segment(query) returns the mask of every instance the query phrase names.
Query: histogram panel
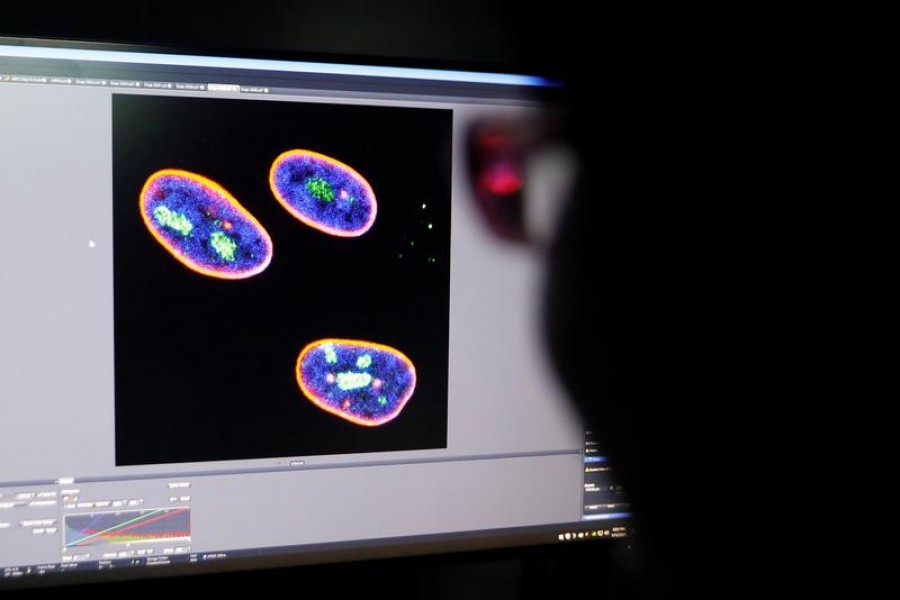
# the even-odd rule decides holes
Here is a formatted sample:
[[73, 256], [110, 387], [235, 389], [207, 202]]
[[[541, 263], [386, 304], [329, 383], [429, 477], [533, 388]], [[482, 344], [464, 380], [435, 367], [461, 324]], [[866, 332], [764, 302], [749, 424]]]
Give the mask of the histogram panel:
[[190, 539], [190, 509], [185, 507], [129, 511], [93, 513], [65, 516], [65, 547], [70, 548], [92, 546], [102, 544], [125, 544], [150, 543], [183, 539]]

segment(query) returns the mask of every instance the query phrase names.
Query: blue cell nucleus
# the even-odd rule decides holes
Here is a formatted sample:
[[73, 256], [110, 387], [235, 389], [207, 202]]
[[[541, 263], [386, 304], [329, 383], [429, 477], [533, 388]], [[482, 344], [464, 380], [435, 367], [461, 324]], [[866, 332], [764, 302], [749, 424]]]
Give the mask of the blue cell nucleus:
[[416, 370], [409, 358], [394, 348], [369, 341], [328, 338], [309, 343], [299, 354], [296, 365], [296, 377], [302, 393], [319, 408], [357, 425], [370, 426], [382, 425], [398, 416], [413, 394], [416, 383]]
[[241, 279], [250, 277], [264, 271], [272, 260], [273, 248], [270, 236], [262, 226], [230, 193], [217, 183], [198, 174], [176, 169], [165, 169], [156, 172], [147, 179], [140, 194], [140, 211], [142, 219], [151, 234], [171, 255], [188, 268], [200, 274], [223, 279]]
[[318, 230], [331, 235], [343, 237], [354, 237], [362, 235], [370, 229], [376, 218], [377, 206], [375, 196], [369, 183], [356, 171], [344, 163], [319, 153], [307, 150], [290, 150], [277, 157], [270, 170], [270, 187], [276, 199], [289, 213], [302, 222]]

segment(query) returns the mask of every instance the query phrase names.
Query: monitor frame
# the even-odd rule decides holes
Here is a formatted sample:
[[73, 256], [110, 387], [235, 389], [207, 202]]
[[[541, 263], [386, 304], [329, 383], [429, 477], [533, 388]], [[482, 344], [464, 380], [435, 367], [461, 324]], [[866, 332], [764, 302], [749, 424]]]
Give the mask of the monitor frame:
[[[298, 551], [199, 563], [177, 564], [155, 569], [139, 568], [102, 571], [74, 571], [45, 578], [0, 579], [0, 589], [35, 587], [167, 577], [267, 570], [279, 568], [336, 563], [350, 564], [375, 559], [408, 559], [431, 556], [437, 561], [473, 557], [489, 560], [503, 559], [537, 553], [556, 552], [560, 547], [571, 548], [576, 544], [558, 545], [562, 539], [559, 526], [539, 526], [526, 533], [521, 529], [471, 532], [448, 539], [446, 534], [374, 541], [370, 544], [361, 544], [357, 541], [340, 544], [326, 544], [320, 549], [308, 546]], [[315, 73], [386, 77], [399, 79], [424, 77], [433, 81], [461, 81], [476, 84], [526, 86], [542, 101], [557, 101], [565, 94], [565, 86], [560, 82], [537, 76], [509, 74], [485, 65], [477, 66], [478, 71], [469, 71], [474, 65], [452, 68], [446, 61], [431, 63], [426, 61], [380, 60], [367, 57], [344, 57], [264, 52], [217, 52], [214, 56], [246, 62], [247, 68], [275, 64], [266, 61], [282, 61], [307, 66]], [[195, 57], [202, 60], [210, 51], [163, 46], [31, 38], [0, 37], [0, 46], [70, 50], [105, 51], [138, 55], [149, 61], [156, 55], [164, 61], [166, 56]], [[576, 543], [603, 547], [604, 553], [612, 547], [610, 539], [587, 539]], [[595, 530], [596, 526], [586, 521], [579, 529], [573, 522], [571, 530], [574, 534]], [[347, 66], [348, 60], [353, 70], [341, 72], [332, 70], [335, 66]]]

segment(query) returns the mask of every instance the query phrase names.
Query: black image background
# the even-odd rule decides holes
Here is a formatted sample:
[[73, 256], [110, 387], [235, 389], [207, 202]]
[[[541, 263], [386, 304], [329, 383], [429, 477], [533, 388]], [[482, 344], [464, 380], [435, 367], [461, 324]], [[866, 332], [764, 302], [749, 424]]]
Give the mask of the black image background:
[[[284, 102], [113, 95], [114, 250], [116, 465], [128, 465], [301, 456], [446, 447], [449, 307], [451, 110], [441, 110]], [[263, 273], [242, 281], [219, 280], [192, 272], [170, 255], [148, 232], [138, 212], [139, 193], [148, 176], [162, 168], [178, 168], [197, 173], [221, 184], [266, 228], [274, 244], [273, 261]], [[379, 427], [362, 427], [325, 412], [303, 397], [294, 377], [296, 358], [307, 342], [328, 337], [360, 339], [386, 344], [404, 352], [416, 366], [418, 379], [414, 395], [397, 418]], [[272, 162], [282, 151], [297, 148], [314, 150], [346, 163], [368, 179], [376, 195], [379, 211], [373, 227], [360, 238], [339, 238], [322, 233], [293, 218], [273, 197], [267, 180]]]

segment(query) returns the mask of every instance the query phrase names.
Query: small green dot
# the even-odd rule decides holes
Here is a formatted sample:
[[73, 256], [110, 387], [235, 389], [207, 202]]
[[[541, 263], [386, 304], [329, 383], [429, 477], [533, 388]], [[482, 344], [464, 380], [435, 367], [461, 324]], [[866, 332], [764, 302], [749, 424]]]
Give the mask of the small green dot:
[[411, 240], [410, 242], [410, 246], [414, 246], [414, 241]]
[[329, 344], [323, 347], [326, 355], [326, 363], [333, 364], [337, 363], [337, 356], [333, 346]]
[[237, 244], [221, 231], [215, 231], [210, 237], [210, 244], [212, 247], [221, 258], [229, 262], [235, 262], [235, 251], [237, 248]]
[[426, 207], [426, 205], [424, 202], [421, 207], [423, 209], [427, 208]]
[[427, 226], [427, 227], [429, 230], [433, 227], [431, 223], [430, 222]]
[[332, 186], [324, 179], [320, 177], [314, 176], [307, 179], [305, 184], [306, 190], [315, 198], [322, 201], [329, 202], [333, 201], [335, 196]]

